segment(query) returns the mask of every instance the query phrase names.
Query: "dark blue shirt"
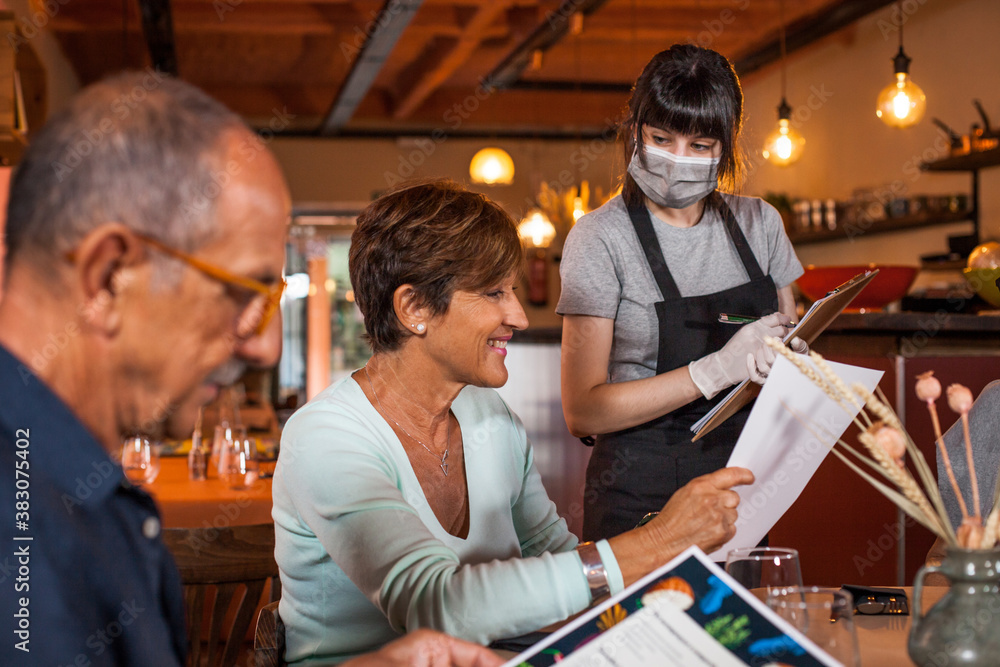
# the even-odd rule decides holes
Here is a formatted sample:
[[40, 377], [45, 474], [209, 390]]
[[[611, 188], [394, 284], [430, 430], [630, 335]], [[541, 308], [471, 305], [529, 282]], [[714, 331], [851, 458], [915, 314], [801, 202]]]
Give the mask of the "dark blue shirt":
[[[0, 666], [133, 665], [138, 667], [177, 666], [183, 664], [186, 649], [181, 582], [174, 561], [160, 539], [160, 517], [151, 496], [128, 483], [122, 471], [64, 403], [33, 375], [30, 369], [0, 345]], [[47, 363], [60, 363], [58, 355]]]

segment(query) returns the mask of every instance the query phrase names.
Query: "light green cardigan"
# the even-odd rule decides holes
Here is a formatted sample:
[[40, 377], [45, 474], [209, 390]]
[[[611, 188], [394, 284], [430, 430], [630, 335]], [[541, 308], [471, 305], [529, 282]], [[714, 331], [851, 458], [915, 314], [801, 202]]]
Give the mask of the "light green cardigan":
[[[276, 558], [281, 570], [282, 593], [279, 612], [286, 628], [286, 660], [301, 665], [342, 661], [377, 648], [408, 631], [425, 626], [480, 643], [533, 631], [585, 609], [591, 600], [573, 536], [544, 490], [521, 422], [493, 390], [466, 386], [451, 406], [462, 430], [469, 495], [470, 526], [467, 540], [451, 536], [436, 520], [396, 434], [374, 409], [354, 380], [348, 377], [326, 389], [290, 419], [284, 430], [273, 486]], [[597, 544], [608, 570], [613, 593], [622, 590], [622, 575], [607, 542]]]

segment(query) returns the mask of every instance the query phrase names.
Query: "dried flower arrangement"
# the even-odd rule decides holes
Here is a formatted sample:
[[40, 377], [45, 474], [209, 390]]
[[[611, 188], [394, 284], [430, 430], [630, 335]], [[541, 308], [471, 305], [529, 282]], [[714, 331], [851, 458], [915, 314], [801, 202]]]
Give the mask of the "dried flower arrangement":
[[[997, 544], [1000, 525], [1000, 503], [996, 503], [984, 525], [980, 510], [979, 492], [973, 459], [968, 417], [974, 400], [968, 388], [955, 384], [948, 387], [946, 394], [949, 407], [961, 416], [972, 495], [972, 512], [967, 508], [943, 441], [936, 405], [942, 393], [940, 383], [930, 371], [918, 377], [916, 391], [918, 398], [926, 404], [931, 417], [940, 454], [962, 514], [962, 522], [957, 532], [952, 527], [931, 468], [902, 425], [880, 390], [874, 395], [859, 383], [849, 388], [820, 355], [814, 352], [808, 353], [817, 369], [810, 366], [777, 339], [769, 338], [767, 344], [794, 364], [798, 370], [846, 410], [850, 406], [859, 411], [853, 420], [861, 432], [857, 437], [864, 451], [839, 439], [831, 451], [907, 514], [944, 540], [948, 546], [970, 549], [991, 549]], [[872, 470], [891, 484], [886, 484], [862, 466]], [[906, 465], [907, 459], [911, 463], [915, 476]], [[1000, 479], [996, 491], [1000, 494]]]
[[545, 213], [556, 228], [559, 236], [563, 239], [575, 223], [580, 214], [590, 211], [602, 205], [620, 191], [620, 186], [606, 193], [602, 188], [598, 187], [591, 190], [588, 181], [584, 180], [579, 187], [559, 188], [558, 183], [554, 183], [555, 187], [545, 182], [541, 183], [540, 189], [536, 198], [539, 208]]

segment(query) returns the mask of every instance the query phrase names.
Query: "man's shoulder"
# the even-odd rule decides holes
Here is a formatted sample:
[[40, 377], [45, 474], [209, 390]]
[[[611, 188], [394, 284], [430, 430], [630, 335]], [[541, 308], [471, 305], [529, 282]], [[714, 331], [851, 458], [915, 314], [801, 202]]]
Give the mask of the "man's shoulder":
[[183, 629], [178, 615], [169, 616], [167, 607], [181, 609], [179, 582], [171, 560], [160, 540], [145, 533], [149, 519], [156, 516], [151, 501], [141, 507], [124, 493], [94, 503], [83, 474], [79, 491], [73, 496], [52, 485], [43, 473], [30, 478], [28, 506], [21, 508], [6, 502], [0, 510], [0, 540], [12, 545], [10, 562], [0, 558], [0, 569], [11, 567], [13, 596], [0, 603], [5, 627], [21, 606], [30, 610], [27, 661], [18, 662], [23, 652], [0, 650], [0, 664], [83, 664], [178, 665], [175, 638]]

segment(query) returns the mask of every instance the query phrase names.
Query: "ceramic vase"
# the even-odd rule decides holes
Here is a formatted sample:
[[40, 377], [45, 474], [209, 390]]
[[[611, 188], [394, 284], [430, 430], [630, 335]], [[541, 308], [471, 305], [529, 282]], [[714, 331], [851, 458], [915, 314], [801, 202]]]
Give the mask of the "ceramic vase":
[[[950, 667], [1000, 665], [1000, 548], [988, 550], [973, 550], [949, 548], [940, 566], [923, 566], [916, 575], [911, 603], [912, 626], [908, 640], [908, 652], [913, 662], [922, 667], [946, 665]], [[925, 614], [921, 614], [921, 600], [924, 576], [935, 572], [942, 574], [951, 582], [948, 592]]]

